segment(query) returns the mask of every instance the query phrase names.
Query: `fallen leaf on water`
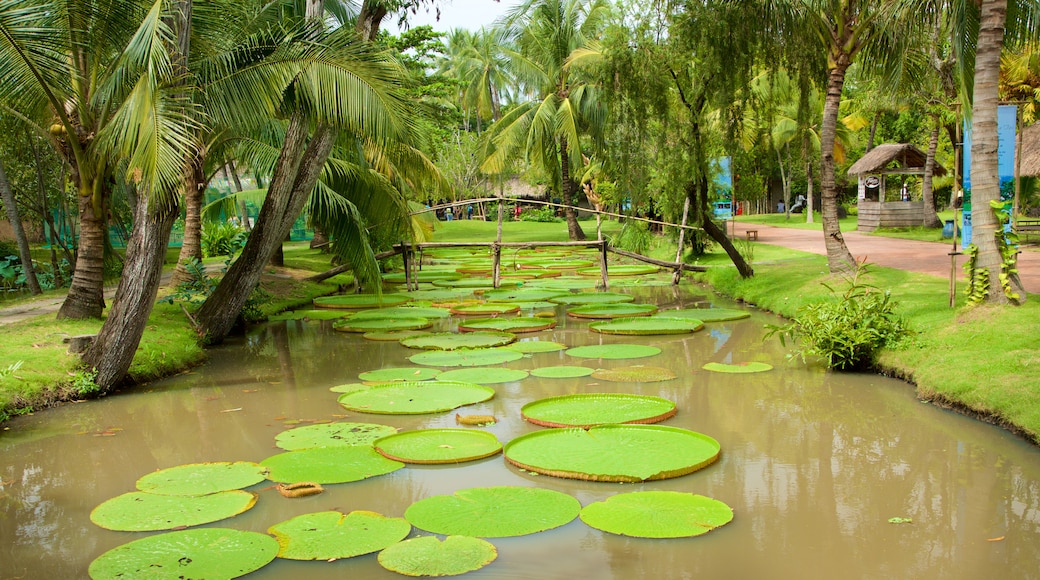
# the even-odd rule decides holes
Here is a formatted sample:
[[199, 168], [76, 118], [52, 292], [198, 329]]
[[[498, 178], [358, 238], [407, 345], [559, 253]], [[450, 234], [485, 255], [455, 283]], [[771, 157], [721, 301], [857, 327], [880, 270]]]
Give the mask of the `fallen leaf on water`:
[[259, 389], [243, 389], [242, 392], [245, 393], [252, 393], [259, 392]]
[[1005, 540], [1006, 536], [999, 536], [1001, 537], [989, 538], [985, 541], [989, 542], [997, 542]]
[[286, 419], [286, 417], [284, 416], [277, 416], [279, 417], [272, 418], [272, 420], [277, 421], [281, 421]]
[[209, 396], [211, 397], [207, 397], [203, 400], [210, 401], [216, 400], [221, 398], [221, 396]]
[[895, 517], [888, 519], [888, 523], [897, 524], [906, 524], [913, 523], [912, 518], [904, 517]]
[[220, 413], [225, 413], [241, 411], [243, 409], [241, 408], [232, 408], [234, 409], [229, 409], [221, 410]]

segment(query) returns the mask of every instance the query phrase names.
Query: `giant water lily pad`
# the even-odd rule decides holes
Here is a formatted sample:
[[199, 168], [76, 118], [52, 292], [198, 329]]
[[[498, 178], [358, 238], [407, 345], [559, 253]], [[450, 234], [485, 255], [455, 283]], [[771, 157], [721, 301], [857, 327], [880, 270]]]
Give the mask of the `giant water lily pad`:
[[414, 306], [408, 305], [401, 306], [363, 310], [348, 316], [351, 321], [379, 318], [417, 318], [436, 319], [449, 317], [450, 313], [449, 309], [426, 306]]
[[716, 308], [708, 308], [696, 309], [667, 310], [659, 312], [658, 316], [676, 318], [687, 318], [699, 320], [703, 322], [713, 322], [737, 320], [747, 318], [751, 316], [751, 312], [740, 310]]
[[627, 294], [607, 292], [584, 292], [575, 294], [567, 294], [553, 298], [549, 301], [560, 304], [573, 305], [607, 304], [612, 303], [626, 303], [634, 301], [634, 296]]
[[[641, 276], [655, 273], [660, 269], [656, 266], [645, 264], [635, 264], [625, 265], [618, 264], [614, 265], [608, 265], [608, 275], [612, 277], [617, 276]], [[601, 272], [600, 268], [585, 268], [577, 270], [577, 274], [585, 276], [600, 276]]]
[[506, 459], [516, 467], [558, 477], [597, 481], [634, 482], [672, 478], [690, 473], [713, 463], [721, 451], [718, 442], [705, 435], [683, 429], [654, 425], [603, 425], [586, 430], [578, 428], [553, 429], [529, 433], [512, 440], [504, 449]]
[[521, 380], [528, 376], [528, 372], [524, 370], [490, 367], [480, 367], [478, 368], [465, 368], [446, 371], [437, 376], [437, 380], [448, 381], [456, 381], [481, 384], [495, 384], [513, 382]]
[[588, 327], [593, 331], [605, 334], [624, 335], [666, 335], [691, 333], [703, 329], [704, 325], [701, 321], [693, 319], [652, 317], [621, 318], [609, 321], [591, 323]]
[[433, 324], [429, 319], [418, 317], [401, 317], [397, 318], [346, 319], [338, 320], [333, 323], [333, 328], [338, 331], [363, 333], [372, 332], [382, 332], [402, 330], [419, 330], [428, 328]]
[[660, 354], [661, 348], [646, 345], [624, 344], [605, 344], [603, 345], [593, 345], [577, 347], [566, 350], [565, 354], [577, 358], [589, 358], [608, 359], [612, 360], [642, 358], [653, 356]]
[[482, 318], [463, 321], [459, 323], [459, 330], [466, 332], [493, 330], [516, 333], [534, 332], [551, 329], [557, 325], [555, 319], [540, 317], [504, 317], [502, 318]]
[[410, 356], [409, 359], [412, 363], [433, 366], [451, 367], [458, 366], [488, 366], [502, 364], [524, 358], [522, 353], [502, 348], [482, 348], [480, 349], [463, 349], [451, 351], [428, 351]]
[[275, 559], [279, 546], [272, 537], [259, 533], [220, 528], [207, 528], [172, 532], [138, 539], [105, 552], [90, 564], [88, 574], [93, 580], [123, 580], [141, 578], [160, 580], [177, 580], [189, 578], [216, 580], [238, 578], [261, 568]]
[[401, 294], [415, 300], [427, 300], [435, 302], [454, 301], [458, 301], [472, 297], [472, 291], [468, 289], [451, 289], [437, 288], [439, 289], [421, 290], [416, 290]]
[[458, 349], [476, 349], [503, 346], [516, 340], [515, 334], [498, 331], [479, 331], [481, 332], [459, 333], [446, 332], [440, 333], [433, 333], [401, 340], [401, 344], [409, 348], [432, 350], [450, 351]]
[[363, 338], [375, 341], [381, 341], [394, 342], [409, 338], [428, 335], [433, 333], [423, 330], [395, 330], [391, 331], [377, 331], [367, 332], [363, 334]]
[[404, 467], [403, 463], [390, 460], [377, 453], [369, 445], [356, 446], [331, 446], [291, 451], [269, 457], [260, 463], [269, 469], [268, 479], [281, 483], [313, 482], [320, 484], [331, 484], [351, 482], [390, 473]]
[[538, 269], [561, 270], [571, 270], [590, 267], [595, 263], [589, 260], [577, 259], [541, 258], [537, 259], [524, 260], [519, 264], [521, 269]]
[[558, 365], [560, 366], [542, 367], [533, 370], [529, 373], [533, 376], [541, 378], [577, 378], [591, 375], [596, 369], [582, 366], [578, 366]]
[[567, 310], [567, 315], [578, 318], [599, 319], [610, 319], [630, 317], [649, 316], [657, 311], [657, 306], [650, 304], [620, 303], [612, 303], [608, 304], [594, 304], [572, 307]]
[[213, 462], [182, 465], [161, 470], [142, 476], [136, 483], [137, 489], [144, 492], [165, 495], [205, 495], [218, 492], [245, 488], [265, 480], [264, 470], [260, 465], [250, 462]]
[[347, 384], [337, 385], [329, 388], [330, 392], [343, 393], [350, 393], [369, 389], [372, 385], [361, 383], [349, 383]]
[[310, 310], [297, 310], [285, 312], [269, 317], [270, 321], [289, 320], [332, 320], [344, 317], [350, 313], [336, 310], [320, 309], [312, 309]]
[[513, 302], [518, 303], [547, 301], [552, 298], [565, 294], [565, 292], [553, 290], [522, 288], [517, 289], [502, 289], [487, 291], [483, 295], [486, 300], [492, 302]]
[[352, 295], [339, 295], [320, 297], [313, 299], [314, 305], [319, 308], [342, 309], [360, 309], [398, 306], [413, 300], [409, 296], [401, 294], [384, 294], [380, 295], [370, 294], [354, 294]]
[[378, 555], [378, 563], [386, 569], [407, 576], [454, 576], [477, 570], [493, 562], [497, 557], [497, 551], [493, 544], [481, 539], [464, 536], [448, 536], [442, 541], [434, 536], [424, 536], [411, 539], [389, 546]]
[[298, 427], [281, 432], [275, 438], [276, 444], [279, 448], [290, 451], [321, 447], [369, 445], [377, 439], [396, 433], [397, 429], [391, 426], [369, 423], [339, 422], [341, 423], [325, 423]]
[[424, 414], [442, 412], [463, 406], [491, 399], [495, 393], [494, 389], [476, 384], [459, 382], [439, 381], [427, 382], [404, 382], [375, 386], [367, 390], [344, 394], [339, 399], [339, 403], [348, 410], [378, 414]]
[[478, 303], [458, 305], [451, 308], [451, 313], [458, 315], [493, 315], [512, 314], [518, 312], [520, 309], [519, 305], [512, 303], [497, 303]]
[[[413, 282], [430, 282], [438, 280], [455, 280], [462, 277], [458, 272], [443, 270], [424, 269], [416, 272], [411, 273], [410, 280]], [[407, 280], [405, 272], [395, 272], [391, 273], [387, 273], [382, 276], [383, 281], [390, 284], [404, 284]]]
[[453, 495], [433, 496], [414, 503], [405, 512], [405, 518], [416, 527], [434, 533], [448, 535], [462, 535], [486, 538], [521, 536], [559, 527], [576, 518], [581, 506], [576, 499], [560, 492], [547, 489], [509, 486], [462, 489]]
[[752, 373], [765, 372], [773, 369], [772, 365], [762, 362], [747, 362], [731, 364], [710, 362], [702, 366], [703, 369], [713, 372], [726, 373]]
[[675, 372], [667, 368], [650, 366], [634, 365], [635, 366], [618, 367], [607, 369], [598, 369], [592, 374], [592, 378], [612, 382], [628, 382], [639, 383], [660, 382], [675, 379], [677, 376]]
[[551, 352], [556, 352], [567, 348], [564, 344], [552, 341], [532, 340], [525, 340], [512, 343], [503, 347], [508, 350], [513, 350], [525, 354], [533, 354]]
[[279, 546], [278, 557], [295, 560], [327, 560], [349, 558], [379, 551], [404, 539], [411, 531], [411, 525], [403, 518], [393, 518], [369, 511], [353, 511], [347, 514], [336, 511], [325, 511], [298, 516], [270, 527], [267, 531], [274, 536]]
[[257, 498], [256, 494], [239, 490], [219, 492], [201, 496], [183, 496], [163, 495], [141, 492], [130, 492], [105, 501], [90, 513], [90, 520], [102, 528], [118, 531], [154, 531], [199, 525], [217, 521], [237, 515], [253, 507]]
[[532, 288], [563, 291], [592, 289], [597, 287], [598, 281], [592, 279], [576, 277], [566, 277], [561, 276], [554, 278], [541, 278], [528, 282], [525, 286]]
[[359, 374], [359, 380], [371, 382], [418, 381], [423, 381], [432, 379], [439, 375], [441, 371], [427, 367], [393, 367], [364, 372]]
[[503, 446], [494, 435], [485, 431], [466, 429], [424, 429], [413, 431], [407, 431], [379, 439], [373, 445], [377, 452], [391, 459], [408, 463], [429, 464], [460, 463], [489, 457], [500, 452]]
[[595, 502], [583, 508], [580, 514], [582, 521], [594, 528], [614, 534], [645, 538], [676, 538], [702, 535], [733, 520], [733, 510], [723, 502], [700, 495], [671, 491], [643, 491], [613, 495], [603, 502]]
[[546, 398], [526, 404], [521, 409], [522, 418], [534, 424], [550, 427], [575, 427], [588, 428], [596, 425], [629, 423], [638, 424], [648, 424], [663, 421], [675, 415], [676, 407], [674, 402], [659, 397], [627, 394], [611, 394], [589, 393]]

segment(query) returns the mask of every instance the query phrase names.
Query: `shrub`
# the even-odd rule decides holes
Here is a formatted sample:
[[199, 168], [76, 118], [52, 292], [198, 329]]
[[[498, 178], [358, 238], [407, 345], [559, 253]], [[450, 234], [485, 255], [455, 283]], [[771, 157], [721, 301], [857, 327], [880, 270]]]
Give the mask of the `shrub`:
[[553, 208], [548, 206], [539, 207], [539, 208], [529, 209], [525, 209], [520, 216], [520, 220], [523, 221], [548, 223], [564, 221], [556, 216]]
[[248, 235], [246, 231], [235, 224], [223, 222], [219, 223], [211, 222], [203, 225], [201, 233], [201, 245], [204, 257], [232, 256], [245, 245]]
[[610, 244], [615, 247], [639, 254], [647, 254], [652, 246], [653, 240], [653, 235], [649, 230], [645, 222], [630, 220], [626, 220], [618, 234], [610, 238]]

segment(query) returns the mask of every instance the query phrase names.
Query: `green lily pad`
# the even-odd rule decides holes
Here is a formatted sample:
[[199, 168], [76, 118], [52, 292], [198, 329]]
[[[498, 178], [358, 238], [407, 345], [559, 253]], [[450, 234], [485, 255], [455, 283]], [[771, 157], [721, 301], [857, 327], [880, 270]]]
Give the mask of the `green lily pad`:
[[409, 296], [401, 294], [384, 294], [380, 295], [370, 294], [355, 294], [351, 295], [339, 295], [320, 297], [313, 300], [314, 306], [319, 308], [340, 309], [354, 309], [377, 308], [401, 305], [412, 300]]
[[401, 340], [401, 345], [411, 348], [428, 350], [451, 351], [459, 349], [476, 349], [502, 346], [514, 342], [516, 338], [515, 334], [497, 331], [480, 331], [482, 332], [458, 333], [448, 332], [432, 333], [421, 336]]
[[363, 310], [349, 315], [349, 320], [366, 320], [378, 318], [416, 318], [437, 319], [449, 317], [450, 313], [449, 309], [436, 307], [407, 305], [401, 306]]
[[114, 580], [140, 578], [159, 580], [175, 580], [187, 578], [226, 579], [238, 578], [261, 568], [274, 560], [278, 551], [278, 544], [272, 537], [260, 533], [220, 528], [206, 528], [172, 532], [142, 538], [117, 547], [102, 554], [89, 565], [88, 574], [93, 580]]
[[713, 463], [719, 457], [720, 447], [717, 441], [705, 435], [683, 429], [654, 425], [602, 425], [586, 430], [579, 428], [554, 429], [532, 432], [513, 439], [504, 449], [506, 460], [519, 468], [552, 476], [595, 481], [634, 482], [672, 478], [688, 474]]
[[[493, 280], [490, 277], [486, 278], [470, 278], [458, 280], [438, 280], [433, 282], [434, 286], [450, 288], [481, 289], [494, 289]], [[500, 287], [517, 287], [521, 285], [522, 281], [511, 281], [504, 278], [500, 280]]]
[[377, 452], [390, 459], [407, 463], [427, 464], [459, 463], [481, 459], [497, 454], [501, 451], [502, 445], [494, 435], [485, 431], [466, 429], [424, 429], [413, 431], [407, 431], [379, 439], [373, 445]]
[[415, 300], [426, 300], [435, 302], [456, 301], [470, 298], [473, 294], [471, 290], [467, 289], [449, 289], [440, 288], [436, 289], [411, 291], [403, 294]]
[[[647, 264], [636, 264], [634, 265], [608, 265], [608, 275], [612, 277], [617, 276], [639, 276], [658, 273], [659, 267]], [[576, 273], [583, 276], [601, 276], [600, 268], [588, 268], [578, 269]]]
[[387, 341], [391, 342], [413, 337], [424, 336], [431, 334], [430, 332], [422, 330], [396, 330], [394, 331], [381, 331], [367, 332], [362, 335], [365, 339], [376, 341]]
[[309, 425], [286, 430], [278, 434], [275, 439], [277, 447], [289, 451], [321, 447], [369, 445], [377, 439], [396, 433], [397, 429], [393, 427], [379, 424], [363, 423], [340, 422]]
[[701, 535], [730, 522], [734, 516], [732, 509], [723, 502], [700, 495], [671, 491], [644, 491], [619, 494], [609, 497], [606, 501], [592, 503], [581, 510], [580, 517], [589, 526], [609, 533], [642, 538], [681, 538]]
[[502, 348], [483, 348], [479, 349], [463, 349], [452, 351], [426, 351], [409, 357], [410, 361], [416, 364], [447, 367], [462, 366], [491, 366], [514, 361], [523, 358], [522, 353]]
[[693, 319], [652, 317], [621, 318], [609, 321], [591, 323], [588, 327], [593, 331], [605, 334], [624, 335], [666, 335], [691, 333], [703, 329], [704, 325], [701, 321]]
[[[521, 308], [521, 312], [528, 311], [551, 309], [555, 310], [558, 305], [554, 303], [545, 301], [532, 301], [530, 302], [519, 302], [515, 303]], [[550, 313], [543, 313], [544, 315], [548, 315]]]
[[270, 527], [267, 532], [274, 536], [279, 546], [278, 557], [294, 560], [330, 560], [349, 558], [379, 551], [408, 537], [412, 527], [404, 518], [392, 518], [370, 511], [353, 511], [346, 515], [335, 510], [301, 515]]
[[547, 489], [524, 487], [501, 486], [459, 490], [453, 495], [433, 496], [414, 503], [405, 511], [405, 518], [416, 527], [436, 534], [453, 535], [462, 535], [486, 538], [521, 536], [551, 529], [564, 525], [575, 519], [581, 507], [576, 499], [563, 493]]
[[528, 372], [524, 370], [492, 367], [479, 367], [477, 368], [464, 368], [446, 371], [437, 376], [437, 380], [466, 382], [486, 385], [513, 382], [521, 380], [528, 376]]
[[546, 301], [566, 293], [560, 291], [540, 289], [522, 288], [517, 289], [502, 289], [486, 291], [483, 295], [488, 302], [514, 302], [518, 303], [527, 302]]
[[521, 269], [538, 269], [561, 270], [573, 270], [592, 266], [595, 263], [589, 260], [575, 259], [542, 258], [538, 259], [525, 260], [519, 264]]
[[767, 363], [759, 362], [747, 362], [731, 364], [709, 362], [702, 366], [703, 369], [713, 372], [726, 373], [750, 373], [765, 372], [773, 369], [773, 366]]
[[482, 318], [463, 321], [459, 323], [459, 330], [466, 332], [493, 330], [516, 333], [533, 332], [551, 329], [557, 325], [555, 319], [540, 317], [507, 317], [505, 318]]
[[559, 365], [561, 366], [542, 367], [533, 370], [529, 373], [533, 376], [541, 378], [574, 378], [585, 377], [590, 375], [596, 370], [591, 368], [582, 366], [573, 366]]
[[575, 277], [566, 277], [560, 276], [555, 278], [539, 278], [526, 283], [525, 286], [531, 288], [566, 291], [575, 290], [585, 290], [597, 288], [598, 281], [592, 279]]
[[582, 292], [584, 293], [569, 294], [558, 296], [549, 301], [560, 304], [573, 305], [609, 304], [610, 303], [626, 303], [634, 301], [634, 296], [627, 294], [607, 292]]
[[495, 393], [494, 389], [471, 383], [439, 381], [427, 382], [401, 382], [375, 386], [367, 390], [341, 395], [338, 400], [341, 405], [349, 410], [367, 413], [382, 414], [423, 414], [443, 412], [459, 407], [485, 401], [491, 399]]
[[314, 482], [320, 484], [331, 484], [351, 482], [390, 473], [404, 467], [403, 463], [389, 460], [376, 452], [372, 447], [365, 445], [355, 446], [336, 446], [312, 448], [285, 452], [264, 459], [261, 464], [269, 469], [268, 479], [280, 483]]
[[565, 354], [577, 358], [593, 358], [614, 360], [623, 359], [643, 358], [657, 355], [661, 353], [661, 348], [645, 345], [623, 344], [605, 344], [603, 345], [593, 345], [577, 347], [566, 350]]
[[477, 570], [493, 562], [497, 557], [497, 551], [494, 545], [482, 539], [463, 536], [448, 536], [442, 541], [434, 536], [424, 536], [407, 540], [388, 547], [378, 554], [378, 562], [383, 568], [407, 576], [454, 576]]
[[425, 318], [388, 318], [356, 319], [355, 318], [338, 320], [333, 323], [333, 329], [338, 331], [359, 333], [401, 330], [418, 330], [432, 327], [432, 322]]
[[521, 340], [502, 347], [506, 349], [511, 350], [525, 354], [533, 354], [551, 352], [556, 352], [567, 348], [564, 344], [552, 341], [532, 340]]
[[338, 393], [349, 393], [370, 389], [372, 385], [368, 385], [360, 383], [349, 383], [351, 384], [346, 384], [334, 386], [329, 389], [330, 391]]
[[742, 310], [715, 308], [705, 308], [701, 309], [695, 308], [693, 309], [667, 310], [659, 312], [657, 316], [675, 318], [687, 318], [699, 320], [703, 322], [713, 322], [737, 320], [747, 318], [751, 316], [750, 312]]
[[602, 380], [613, 382], [628, 382], [639, 383], [660, 382], [675, 379], [677, 376], [672, 370], [660, 367], [636, 365], [634, 366], [619, 367], [608, 369], [599, 369], [592, 374], [592, 378]]
[[588, 393], [545, 398], [524, 405], [521, 409], [522, 418], [537, 425], [549, 427], [575, 427], [588, 428], [596, 425], [629, 423], [634, 424], [647, 424], [660, 422], [674, 416], [676, 412], [676, 406], [674, 402], [659, 397], [627, 394], [608, 394]]
[[105, 501], [90, 513], [90, 520], [101, 528], [118, 531], [154, 531], [199, 525], [233, 517], [253, 507], [257, 498], [256, 494], [239, 490], [232, 490], [197, 496], [185, 496], [163, 495], [141, 492], [130, 492]]
[[176, 495], [180, 496], [205, 495], [218, 492], [245, 488], [265, 480], [264, 470], [260, 465], [250, 462], [213, 462], [182, 465], [153, 472], [138, 479], [136, 486], [139, 491], [163, 495]]
[[458, 315], [493, 315], [512, 314], [518, 312], [520, 309], [519, 305], [511, 303], [477, 303], [460, 305], [451, 308], [451, 313]]
[[426, 367], [404, 367], [402, 368], [386, 368], [365, 372], [358, 375], [362, 381], [373, 382], [416, 381], [423, 381], [432, 379], [439, 375], [441, 371], [437, 369], [433, 369]]
[[[416, 282], [432, 282], [438, 280], [455, 280], [462, 277], [459, 273], [452, 271], [423, 269], [412, 273], [411, 281]], [[390, 284], [403, 284], [407, 281], [405, 272], [394, 272], [392, 273], [387, 273], [382, 276], [383, 281]]]
[[269, 317], [270, 321], [289, 320], [332, 320], [344, 317], [349, 315], [349, 313], [335, 310], [328, 310], [313, 309], [309, 310], [296, 310], [285, 312]]
[[601, 319], [609, 319], [629, 317], [648, 316], [657, 312], [657, 306], [650, 304], [620, 303], [612, 303], [608, 304], [596, 304], [574, 307], [567, 310], [567, 315], [578, 318]]

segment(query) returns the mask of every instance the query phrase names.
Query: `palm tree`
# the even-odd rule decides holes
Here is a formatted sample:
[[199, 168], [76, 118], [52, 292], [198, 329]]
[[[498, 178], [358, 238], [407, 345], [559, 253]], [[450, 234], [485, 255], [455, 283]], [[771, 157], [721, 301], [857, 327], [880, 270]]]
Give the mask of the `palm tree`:
[[593, 40], [605, 23], [610, 6], [603, 0], [528, 0], [508, 13], [505, 22], [516, 48], [508, 50], [517, 77], [531, 98], [508, 113], [493, 127], [491, 140], [495, 148], [481, 166], [485, 172], [495, 174], [503, 172], [509, 160], [521, 153], [534, 169], [544, 173], [549, 179], [552, 190], [561, 192], [570, 240], [584, 240], [585, 236], [572, 205], [578, 189], [576, 178], [583, 174], [583, 136], [598, 137], [603, 125], [604, 111], [598, 100], [595, 87], [582, 81], [574, 64], [596, 52]]
[[3, 204], [14, 232], [24, 275], [31, 294], [36, 295], [43, 294], [36, 276], [29, 245], [17, 206], [15, 196], [7, 176], [2, 159], [0, 159], [0, 200]]
[[441, 64], [441, 71], [451, 75], [460, 82], [460, 96], [467, 124], [469, 117], [469, 111], [473, 111], [476, 117], [478, 135], [482, 127], [482, 118], [498, 121], [501, 115], [502, 93], [511, 81], [508, 69], [508, 61], [503, 50], [507, 41], [505, 29], [497, 27], [487, 29], [482, 27], [478, 32], [472, 33], [464, 29], [454, 29], [448, 36], [448, 55]]

